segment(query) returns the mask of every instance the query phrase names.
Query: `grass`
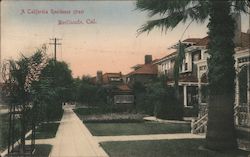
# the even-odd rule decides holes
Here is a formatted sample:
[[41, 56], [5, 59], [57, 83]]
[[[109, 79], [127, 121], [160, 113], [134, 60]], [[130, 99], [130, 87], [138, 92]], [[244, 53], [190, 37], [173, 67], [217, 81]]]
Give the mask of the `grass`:
[[139, 135], [154, 134], [158, 134], [177, 133], [190, 133], [190, 124], [181, 124], [165, 123], [149, 122], [145, 122], [143, 123], [85, 123], [85, 124], [92, 134], [92, 135], [97, 136], [108, 136], [127, 135]]
[[49, 157], [50, 151], [51, 153], [52, 145], [42, 144], [40, 145], [36, 145], [35, 148], [36, 148], [33, 156], [36, 157]]
[[117, 142], [105, 142], [101, 143], [101, 144], [104, 149], [109, 155], [111, 157], [166, 157], [247, 157], [250, 152], [239, 150], [230, 151], [224, 152], [217, 152], [198, 148], [204, 144], [204, 140], [202, 139], [183, 139], [181, 140], [168, 140], [146, 141], [139, 141]]
[[7, 147], [8, 143], [8, 126], [9, 114], [5, 113], [4, 114], [0, 113], [0, 152], [4, 150]]
[[[56, 133], [58, 129], [58, 127], [60, 123], [43, 123], [39, 126], [38, 127], [36, 131], [36, 139], [43, 139], [54, 138], [56, 135]], [[30, 139], [31, 137], [32, 136], [28, 136], [27, 139]]]

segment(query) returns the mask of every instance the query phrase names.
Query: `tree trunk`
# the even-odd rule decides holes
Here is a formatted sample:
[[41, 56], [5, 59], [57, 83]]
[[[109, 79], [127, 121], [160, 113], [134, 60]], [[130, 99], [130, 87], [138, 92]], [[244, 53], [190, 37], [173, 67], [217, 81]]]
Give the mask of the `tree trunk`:
[[234, 104], [234, 98], [235, 88], [234, 79], [235, 77], [234, 60], [233, 56], [234, 52], [234, 41], [233, 43], [235, 23], [230, 12], [230, 4], [228, 0], [221, 1], [215, 0], [210, 0], [209, 13], [210, 11], [210, 17], [208, 26], [209, 30], [209, 48], [210, 59], [208, 59], [208, 65], [209, 71], [208, 75], [209, 87], [208, 126], [206, 137], [206, 147], [210, 149], [220, 150], [229, 149], [233, 149], [237, 148], [236, 133], [234, 125], [234, 112], [233, 108]]

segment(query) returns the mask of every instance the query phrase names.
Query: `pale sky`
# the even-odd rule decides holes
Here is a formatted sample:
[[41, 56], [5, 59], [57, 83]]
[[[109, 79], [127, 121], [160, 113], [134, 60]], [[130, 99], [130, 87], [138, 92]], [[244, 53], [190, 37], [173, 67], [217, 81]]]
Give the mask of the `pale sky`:
[[[57, 46], [57, 58], [68, 63], [73, 73], [74, 77], [88, 74], [94, 76], [97, 70], [101, 70], [104, 72], [121, 72], [125, 74], [131, 71], [130, 67], [136, 64], [144, 63], [144, 54], [152, 54], [154, 59], [162, 57], [169, 52], [168, 48], [179, 40], [184, 30], [189, 22], [185, 24], [180, 24], [173, 30], [166, 33], [161, 33], [160, 29], [156, 29], [149, 33], [145, 33], [137, 37], [137, 29], [148, 20], [147, 13], [135, 10], [135, 1], [1, 1], [1, 46], [2, 60], [12, 58], [17, 59], [21, 53], [28, 56], [32, 53], [44, 43], [48, 45], [48, 49], [47, 53], [52, 56], [53, 52], [53, 46], [48, 44], [52, 41], [48, 39], [56, 37], [61, 39], [62, 46]], [[192, 23], [186, 32], [183, 39], [190, 37], [205, 37], [207, 30], [206, 26], [207, 22], [203, 24]], [[58, 20], [67, 21], [82, 20], [85, 24], [72, 24], [58, 25]], [[248, 16], [242, 16], [242, 31], [245, 32], [248, 28]], [[70, 11], [70, 14], [52, 14], [50, 9], [57, 10]], [[39, 10], [48, 11], [48, 14], [37, 14], [31, 13], [31, 10]], [[96, 24], [86, 24], [86, 19], [95, 19]], [[74, 10], [84, 11], [79, 14], [73, 14]], [[25, 14], [21, 14], [23, 10]]]

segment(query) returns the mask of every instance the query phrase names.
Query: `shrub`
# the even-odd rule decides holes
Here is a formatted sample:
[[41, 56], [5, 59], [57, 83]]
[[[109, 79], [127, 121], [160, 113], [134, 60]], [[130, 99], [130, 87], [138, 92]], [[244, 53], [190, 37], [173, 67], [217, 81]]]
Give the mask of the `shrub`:
[[179, 120], [183, 118], [183, 107], [180, 103], [179, 105], [175, 92], [174, 88], [169, 86], [166, 86], [160, 82], [157, 82], [155, 83], [150, 84], [147, 86], [147, 90], [145, 98], [145, 102], [147, 107], [146, 111], [152, 115], [152, 114], [157, 117], [163, 119], [172, 119]]

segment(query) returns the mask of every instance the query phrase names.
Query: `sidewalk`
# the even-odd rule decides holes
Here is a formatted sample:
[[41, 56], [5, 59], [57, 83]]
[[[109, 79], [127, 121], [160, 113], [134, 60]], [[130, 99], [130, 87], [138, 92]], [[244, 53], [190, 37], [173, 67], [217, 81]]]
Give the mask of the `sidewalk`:
[[64, 109], [64, 114], [63, 116], [57, 132], [56, 137], [53, 142], [53, 146], [52, 150], [50, 154], [51, 157], [103, 157], [108, 157], [108, 156], [105, 151], [101, 148], [97, 142], [96, 142], [91, 134], [82, 122], [76, 115], [72, 110], [70, 107], [66, 106]]
[[200, 139], [205, 138], [205, 135], [199, 135], [188, 133], [179, 133], [175, 134], [156, 134], [142, 135], [138, 135], [114, 136], [94, 136], [95, 140], [99, 142], [117, 141], [130, 141], [147, 140], [163, 140], [180, 139]]

